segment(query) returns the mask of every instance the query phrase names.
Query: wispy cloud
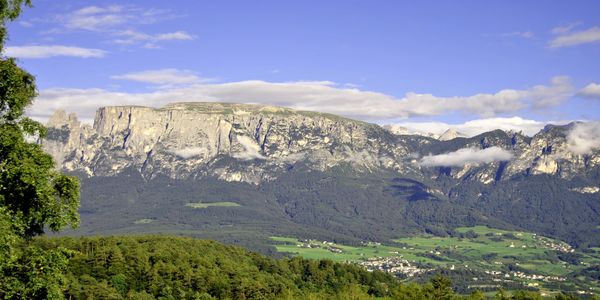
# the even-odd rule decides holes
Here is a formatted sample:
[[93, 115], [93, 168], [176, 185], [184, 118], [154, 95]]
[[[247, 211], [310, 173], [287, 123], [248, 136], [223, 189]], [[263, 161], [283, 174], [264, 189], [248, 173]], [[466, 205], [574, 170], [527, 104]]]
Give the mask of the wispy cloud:
[[172, 18], [172, 14], [166, 10], [161, 10], [145, 9], [130, 5], [110, 5], [108, 6], [89, 6], [64, 13], [56, 17], [56, 22], [66, 28], [73, 30], [102, 31], [109, 31], [124, 25], [149, 24]]
[[430, 155], [423, 157], [420, 161], [420, 165], [428, 167], [442, 166], [449, 167], [458, 167], [470, 164], [474, 164], [489, 163], [497, 161], [506, 161], [511, 159], [514, 155], [509, 151], [495, 146], [485, 149], [465, 148], [452, 152], [436, 155]]
[[600, 149], [600, 122], [586, 122], [576, 124], [567, 136], [567, 143], [568, 149], [572, 152], [576, 154], [586, 154], [590, 153], [595, 150]]
[[104, 35], [111, 42], [123, 45], [141, 45], [147, 48], [159, 48], [158, 42], [171, 41], [180, 41], [193, 40], [195, 37], [191, 34], [181, 30], [177, 31], [161, 33], [150, 33], [144, 32], [139, 28], [145, 25], [161, 22], [177, 17], [170, 11], [166, 10], [148, 9], [130, 5], [109, 5], [107, 6], [89, 6], [70, 11], [54, 17], [53, 20], [59, 27], [48, 29], [45, 33], [49, 34], [74, 31], [89, 31]]
[[126, 80], [159, 85], [175, 85], [197, 83], [207, 80], [199, 77], [195, 72], [188, 70], [182, 70], [171, 68], [170, 69], [150, 70], [138, 72], [134, 72], [121, 75], [117, 75], [110, 77], [113, 79], [122, 80]]
[[118, 38], [113, 40], [114, 43], [124, 45], [130, 45], [143, 43], [145, 48], [156, 48], [158, 42], [167, 41], [183, 41], [192, 40], [196, 37], [186, 32], [180, 31], [165, 33], [156, 34], [152, 35], [139, 32], [131, 30], [120, 31], [114, 34], [120, 38]]
[[20, 21], [17, 23], [23, 27], [28, 28], [30, 28], [34, 26], [33, 23], [26, 21]]
[[235, 153], [231, 156], [240, 160], [266, 159], [260, 152], [260, 147], [255, 140], [249, 137], [245, 136], [236, 136], [236, 140], [242, 147], [241, 151]]
[[111, 27], [127, 23], [133, 17], [125, 12], [123, 6], [114, 5], [106, 7], [89, 6], [74, 11], [70, 14], [68, 14], [61, 18], [65, 27], [72, 29], [79, 29], [95, 31], [101, 31]]
[[595, 99], [599, 99], [600, 101], [600, 84], [594, 83], [590, 83], [578, 92], [578, 95], [583, 97], [586, 98]]
[[577, 24], [572, 24], [567, 26], [559, 27], [553, 29], [552, 33], [556, 35], [549, 43], [550, 48], [557, 48], [573, 46], [600, 42], [600, 27], [596, 26], [590, 28], [585, 30], [573, 31]]
[[563, 24], [565, 25], [558, 26], [552, 29], [551, 32], [552, 33], [556, 35], [560, 35], [565, 34], [569, 32], [576, 27], [582, 24], [580, 23], [582, 22], [572, 22], [574, 23]]
[[203, 156], [207, 154], [207, 149], [202, 147], [188, 147], [186, 148], [170, 150], [169, 151], [169, 152], [184, 159], [187, 159], [195, 157]]
[[94, 58], [106, 56], [106, 51], [98, 49], [59, 45], [47, 45], [45, 46], [13, 46], [5, 48], [5, 55], [10, 57], [25, 58], [43, 58], [63, 56], [87, 58], [94, 57]]
[[[452, 112], [489, 117], [505, 113], [513, 113], [526, 109], [548, 108], [560, 103], [572, 95], [572, 87], [567, 78], [557, 77], [552, 80], [550, 85], [540, 85], [524, 90], [505, 89], [493, 94], [478, 94], [470, 96], [440, 97], [428, 94], [407, 93], [403, 98], [396, 98], [382, 93], [345, 87], [329, 81], [317, 82], [270, 82], [255, 80], [224, 83], [196, 83], [185, 86], [179, 86], [163, 89], [148, 93], [135, 93], [113, 92], [101, 89], [50, 89], [41, 91], [40, 96], [31, 110], [32, 114], [39, 117], [49, 116], [56, 108], [69, 107], [85, 118], [93, 116], [96, 108], [102, 105], [126, 105], [130, 104], [150, 106], [162, 106], [168, 103], [180, 101], [209, 101], [264, 104], [284, 106], [304, 110], [319, 111], [366, 120], [396, 119], [418, 116], [433, 116], [446, 114]], [[139, 72], [125, 77], [140, 81], [159, 82], [160, 73]], [[172, 80], [191, 80], [194, 78], [178, 79], [176, 74]]]
[[529, 31], [518, 31], [514, 32], [506, 33], [502, 34], [503, 37], [517, 37], [521, 38], [530, 39], [534, 37], [535, 36], [533, 32]]

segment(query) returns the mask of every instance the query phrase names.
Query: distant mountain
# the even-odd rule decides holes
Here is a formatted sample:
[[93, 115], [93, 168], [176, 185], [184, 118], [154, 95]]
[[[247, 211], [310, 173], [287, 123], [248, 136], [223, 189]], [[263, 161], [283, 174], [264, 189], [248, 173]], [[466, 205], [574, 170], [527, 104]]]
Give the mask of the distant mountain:
[[433, 134], [435, 133], [416, 131], [417, 130], [412, 130], [406, 127], [400, 125], [394, 124], [387, 124], [382, 126], [385, 129], [396, 135], [417, 135], [434, 138], [439, 138], [439, 135]]
[[426, 232], [443, 235], [458, 226], [483, 224], [496, 227], [527, 230], [563, 239], [577, 246], [600, 245], [600, 150], [578, 153], [571, 148], [569, 133], [577, 124], [547, 127], [532, 137], [498, 130], [467, 138], [451, 131], [441, 140], [424, 136], [394, 133], [377, 125], [326, 114], [269, 106], [216, 103], [177, 103], [161, 108], [133, 107], [106, 107], [98, 109], [93, 126], [79, 124], [75, 116], [59, 111], [50, 119], [48, 136], [42, 143], [64, 170], [82, 177], [82, 226], [78, 233], [173, 232], [218, 239], [262, 249], [262, 240], [271, 235], [290, 235], [350, 242], [365, 240], [382, 241], [408, 234]]
[[441, 141], [446, 141], [454, 139], [458, 137], [468, 137], [464, 134], [459, 132], [452, 128], [447, 130], [437, 138]]

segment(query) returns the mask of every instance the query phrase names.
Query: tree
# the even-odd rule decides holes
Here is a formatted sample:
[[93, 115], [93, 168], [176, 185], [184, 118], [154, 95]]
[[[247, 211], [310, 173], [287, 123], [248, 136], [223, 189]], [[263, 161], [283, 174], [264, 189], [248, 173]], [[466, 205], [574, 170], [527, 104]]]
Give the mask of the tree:
[[[77, 210], [79, 204], [79, 181], [74, 177], [62, 175], [55, 170], [53, 160], [34, 140], [45, 136], [46, 130], [42, 124], [24, 116], [25, 110], [33, 101], [37, 94], [34, 76], [19, 67], [15, 59], [1, 56], [0, 61], [0, 243], [0, 298], [61, 298], [61, 270], [66, 266], [68, 253], [65, 249], [44, 249], [30, 245], [31, 238], [44, 233], [45, 227], [55, 232], [69, 225], [75, 228], [80, 220]], [[2, 54], [7, 36], [6, 23], [17, 18], [24, 6], [31, 6], [31, 0], [0, 0], [0, 50]]]
[[452, 282], [446, 277], [439, 275], [437, 275], [430, 279], [430, 281], [425, 286], [426, 291], [428, 292], [431, 299], [452, 299], [456, 297], [452, 288]]

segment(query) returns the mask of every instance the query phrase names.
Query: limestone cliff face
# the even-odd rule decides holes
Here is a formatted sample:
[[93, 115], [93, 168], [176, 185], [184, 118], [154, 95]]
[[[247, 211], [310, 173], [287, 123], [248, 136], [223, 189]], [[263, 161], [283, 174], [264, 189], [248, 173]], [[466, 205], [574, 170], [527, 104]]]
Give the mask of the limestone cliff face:
[[[90, 175], [112, 175], [132, 167], [139, 170], [144, 176], [166, 175], [175, 178], [184, 178], [195, 176], [215, 175], [224, 180], [258, 183], [271, 177], [274, 169], [283, 169], [301, 160], [316, 169], [325, 169], [343, 162], [349, 163], [358, 169], [387, 168], [402, 169], [402, 158], [408, 154], [408, 150], [393, 143], [393, 136], [375, 125], [324, 114], [297, 111], [279, 107], [233, 104], [209, 103], [177, 103], [159, 109], [143, 107], [104, 107], [97, 111], [93, 127], [81, 126], [74, 117], [58, 111], [49, 123], [50, 130], [57, 133], [44, 142], [44, 146], [66, 170], [81, 170]], [[223, 165], [215, 164], [219, 159], [232, 159], [247, 163]]]
[[48, 133], [47, 137], [43, 142], [44, 149], [53, 156], [60, 166], [65, 160], [67, 155], [71, 155], [71, 152], [80, 150], [88, 142], [86, 141], [92, 134], [92, 129], [89, 125], [81, 124], [74, 113], [67, 115], [64, 110], [59, 110], [52, 116], [47, 125], [48, 127]]
[[[62, 168], [69, 171], [82, 171], [91, 176], [111, 176], [128, 169], [138, 170], [146, 179], [161, 175], [173, 178], [193, 178], [211, 176], [228, 181], [242, 181], [256, 184], [275, 179], [279, 171], [284, 171], [298, 164], [313, 170], [324, 170], [344, 163], [360, 173], [384, 169], [395, 171], [400, 175], [422, 176], [426, 178], [435, 178], [436, 172], [462, 180], [475, 180], [486, 184], [520, 175], [550, 174], [568, 179], [600, 166], [600, 151], [582, 155], [569, 152], [566, 138], [569, 127], [548, 127], [530, 139], [518, 133], [509, 133], [498, 130], [472, 138], [455, 138], [445, 141], [414, 135], [397, 135], [376, 125], [320, 113], [299, 111], [280, 107], [221, 103], [175, 103], [162, 108], [128, 106], [99, 108], [93, 126], [79, 124], [75, 115], [59, 111], [48, 121], [49, 135], [42, 143], [45, 149], [52, 154]], [[513, 159], [507, 162], [496, 162], [484, 164], [468, 164], [462, 167], [438, 168], [420, 166], [417, 157], [433, 152], [444, 153], [463, 148], [486, 148], [495, 146], [511, 151]]]

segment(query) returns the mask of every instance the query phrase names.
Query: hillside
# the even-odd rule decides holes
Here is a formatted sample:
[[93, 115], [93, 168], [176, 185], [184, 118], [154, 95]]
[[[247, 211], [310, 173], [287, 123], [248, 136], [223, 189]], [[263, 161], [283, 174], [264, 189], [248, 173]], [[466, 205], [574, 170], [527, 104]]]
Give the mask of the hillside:
[[187, 238], [151, 236], [120, 237], [37, 239], [35, 245], [50, 249], [64, 247], [73, 253], [66, 271], [65, 297], [69, 299], [271, 299], [289, 299], [334, 297], [343, 298], [349, 296], [359, 297], [388, 296], [401, 286], [392, 276], [379, 272], [371, 273], [357, 266], [326, 261], [315, 261], [299, 259], [274, 260], [236, 247], [226, 246], [215, 242]]

